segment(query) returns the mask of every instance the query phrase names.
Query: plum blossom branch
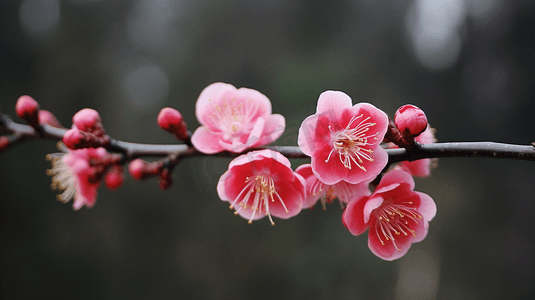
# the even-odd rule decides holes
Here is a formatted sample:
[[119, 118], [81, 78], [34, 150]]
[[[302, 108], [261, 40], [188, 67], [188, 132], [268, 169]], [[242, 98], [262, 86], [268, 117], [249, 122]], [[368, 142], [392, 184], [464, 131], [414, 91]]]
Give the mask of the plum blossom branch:
[[[492, 142], [448, 142], [446, 143], [418, 144], [414, 149], [409, 150], [401, 148], [393, 149], [385, 149], [389, 157], [389, 164], [405, 161], [411, 161], [428, 158], [461, 157], [477, 157], [502, 158], [535, 161], [535, 145], [520, 145]], [[185, 144], [146, 144], [121, 141], [112, 138], [106, 150], [124, 154], [127, 161], [140, 157], [165, 157], [173, 154], [180, 158], [195, 156], [207, 156], [238, 157], [239, 153], [222, 152], [215, 154], [204, 154]], [[16, 137], [12, 143], [21, 142], [26, 139], [41, 139], [62, 140], [67, 130], [50, 126], [46, 124], [41, 125], [40, 132], [28, 125], [16, 123], [3, 113], [0, 117], [0, 128]], [[296, 146], [266, 146], [260, 148], [277, 151], [289, 158], [309, 158]]]
[[419, 144], [419, 146], [412, 150], [401, 149], [387, 149], [389, 156], [389, 164], [404, 161], [412, 161], [427, 158], [458, 157], [476, 157], [503, 158], [524, 160], [535, 161], [535, 145], [520, 145], [492, 142], [449, 142], [447, 143]]
[[[53, 114], [40, 108], [38, 102], [29, 96], [22, 96], [17, 100], [16, 114], [29, 125], [18, 124], [0, 111], [0, 152], [28, 139], [46, 139], [63, 141], [57, 145], [61, 153], [51, 153], [46, 156], [53, 167], [46, 172], [52, 177], [52, 188], [61, 191], [57, 198], [64, 203], [73, 199], [73, 209], [94, 206], [101, 181], [112, 190], [123, 184], [126, 164], [131, 177], [137, 181], [157, 176], [161, 190], [169, 189], [173, 182], [173, 171], [182, 159], [195, 156], [233, 157], [228, 169], [218, 180], [217, 191], [220, 199], [229, 203], [230, 209], [250, 222], [267, 216], [273, 226], [273, 217], [285, 219], [295, 216], [304, 208], [312, 208], [320, 199], [323, 206], [338, 198], [344, 211], [342, 221], [353, 235], [369, 232], [369, 247], [374, 254], [385, 260], [394, 260], [404, 255], [413, 243], [422, 241], [428, 233], [428, 224], [436, 214], [436, 205], [429, 195], [414, 190], [415, 183], [412, 177], [428, 177], [433, 163], [432, 158], [455, 157], [476, 157], [505, 158], [535, 161], [535, 142], [530, 145], [519, 145], [491, 142], [460, 142], [438, 143], [423, 111], [416, 106], [408, 104], [399, 108], [393, 120], [385, 113], [371, 104], [362, 102], [354, 105], [348, 95], [339, 91], [326, 91], [319, 96], [316, 113], [306, 118], [301, 125], [297, 139], [298, 146], [268, 146], [284, 132], [286, 121], [282, 115], [272, 113], [270, 100], [258, 91], [246, 88], [237, 89], [230, 84], [214, 83], [204, 89], [196, 103], [196, 117], [201, 125], [193, 133], [188, 130], [181, 113], [170, 107], [161, 109], [157, 119], [158, 126], [178, 138], [181, 144], [146, 144], [121, 141], [107, 135], [98, 112], [87, 107], [73, 115], [71, 129], [63, 128]], [[289, 158], [309, 158], [311, 162], [292, 169]], [[162, 158], [154, 161], [144, 161], [145, 157]]]

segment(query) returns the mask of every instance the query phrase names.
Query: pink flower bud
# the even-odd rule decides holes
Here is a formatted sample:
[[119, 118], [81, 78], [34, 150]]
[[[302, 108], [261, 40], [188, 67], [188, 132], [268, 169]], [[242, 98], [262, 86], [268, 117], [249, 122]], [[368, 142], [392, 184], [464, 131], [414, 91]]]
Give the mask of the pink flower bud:
[[410, 136], [415, 137], [424, 131], [427, 127], [428, 122], [425, 113], [421, 109], [413, 105], [408, 104], [401, 107], [397, 110], [395, 114], [394, 121], [396, 126], [404, 136], [406, 135]]
[[137, 180], [138, 181], [143, 180], [145, 176], [145, 163], [143, 160], [139, 159], [134, 159], [129, 165], [129, 172], [133, 179]]
[[158, 125], [163, 129], [170, 132], [174, 133], [183, 121], [183, 118], [179, 111], [169, 107], [168, 107], [161, 109], [161, 110], [157, 118]]
[[106, 185], [109, 189], [114, 190], [120, 187], [124, 181], [124, 179], [123, 170], [121, 166], [114, 166], [108, 172], [105, 176], [104, 180]]
[[81, 130], [83, 131], [92, 132], [93, 130], [101, 127], [101, 118], [99, 114], [96, 110], [88, 108], [84, 108], [76, 113], [73, 117], [73, 124]]
[[19, 97], [16, 104], [16, 112], [19, 117], [24, 120], [28, 123], [35, 128], [39, 126], [39, 119], [38, 115], [39, 111], [39, 106], [38, 102], [31, 97], [26, 95]]
[[6, 136], [0, 136], [0, 152], [1, 152], [5, 150], [9, 147], [10, 143], [10, 141], [8, 137]]
[[63, 138], [63, 143], [70, 149], [74, 150], [79, 149], [81, 145], [85, 144], [85, 136], [81, 131], [76, 128], [72, 128], [66, 132]]
[[39, 123], [42, 124], [47, 124], [53, 127], [59, 128], [63, 127], [61, 125], [55, 116], [50, 112], [46, 110], [40, 110], [38, 115], [39, 117]]
[[166, 107], [161, 110], [157, 118], [157, 122], [160, 127], [165, 130], [169, 132], [174, 134], [179, 140], [186, 140], [188, 137], [187, 126], [180, 112], [170, 107]]

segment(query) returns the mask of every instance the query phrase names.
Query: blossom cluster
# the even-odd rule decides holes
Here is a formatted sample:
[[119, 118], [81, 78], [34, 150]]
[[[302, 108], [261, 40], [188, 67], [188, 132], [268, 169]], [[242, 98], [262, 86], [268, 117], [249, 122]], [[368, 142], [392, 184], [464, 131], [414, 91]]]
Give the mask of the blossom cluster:
[[[280, 152], [264, 147], [279, 138], [285, 130], [286, 122], [282, 115], [272, 113], [272, 105], [268, 97], [258, 91], [247, 88], [236, 88], [230, 84], [217, 82], [210, 85], [201, 92], [196, 104], [196, 117], [201, 125], [191, 133], [179, 111], [170, 107], [163, 108], [157, 118], [158, 125], [184, 143], [190, 150], [207, 155], [226, 153], [235, 156], [217, 184], [217, 194], [235, 213], [250, 222], [266, 217], [273, 226], [275, 218], [286, 219], [296, 216], [305, 209], [313, 208], [319, 201], [324, 209], [337, 198], [343, 210], [341, 220], [352, 235], [361, 235], [368, 230], [368, 246], [374, 254], [385, 260], [397, 259], [405, 254], [413, 243], [423, 240], [427, 234], [429, 221], [436, 215], [436, 205], [429, 195], [414, 190], [415, 184], [413, 176], [428, 177], [434, 161], [426, 159], [390, 165], [386, 148], [404, 148], [408, 151], [417, 148], [419, 144], [435, 142], [434, 131], [429, 125], [423, 111], [414, 105], [405, 105], [398, 109], [392, 121], [385, 112], [369, 103], [354, 103], [348, 95], [340, 91], [325, 91], [319, 96], [315, 114], [305, 118], [299, 129], [297, 143], [302, 153], [310, 158], [310, 163], [303, 164], [293, 169], [289, 159]], [[66, 202], [72, 199], [74, 210], [95, 205], [98, 189], [102, 180], [111, 189], [117, 189], [124, 180], [123, 164], [129, 163], [128, 171], [135, 180], [143, 180], [149, 177], [160, 177], [160, 188], [167, 189], [172, 185], [172, 170], [180, 159], [175, 154], [158, 161], [147, 162], [126, 151], [122, 153], [114, 148], [113, 140], [106, 134], [99, 112], [86, 107], [73, 116], [71, 129], [65, 129], [59, 148], [63, 152], [47, 155], [53, 166], [48, 172], [52, 179], [52, 188], [62, 190], [57, 199]], [[40, 109], [39, 104], [29, 96], [21, 96], [16, 105], [17, 114], [38, 132], [42, 132], [44, 126], [63, 128], [51, 113]], [[3, 139], [0, 143], [0, 151], [8, 147], [11, 141]]]
[[[352, 234], [360, 235], [369, 227], [369, 246], [373, 253], [386, 260], [396, 259], [405, 254], [413, 242], [421, 241], [427, 235], [428, 223], [434, 216], [436, 211], [435, 203], [428, 195], [413, 191], [414, 183], [412, 176], [429, 176], [430, 160], [403, 163], [384, 175], [373, 192], [370, 188], [372, 181], [379, 179], [388, 162], [388, 155], [381, 144], [385, 141], [384, 147], [411, 147], [416, 142], [433, 142], [432, 131], [422, 110], [412, 105], [403, 106], [396, 112], [394, 127], [384, 112], [369, 103], [352, 104], [351, 98], [341, 91], [326, 91], [319, 96], [316, 113], [306, 118], [299, 129], [298, 144], [302, 152], [311, 157], [311, 163], [299, 166], [293, 172], [289, 160], [281, 153], [271, 150], [253, 150], [234, 159], [219, 180], [217, 191], [221, 200], [228, 202], [235, 213], [251, 222], [266, 216], [273, 225], [273, 217], [285, 219], [295, 216], [303, 209], [312, 208], [319, 200], [324, 208], [337, 197], [344, 209], [342, 221]], [[196, 106], [196, 114], [202, 126], [197, 129], [192, 137], [193, 146], [199, 151], [209, 154], [225, 151], [240, 153], [247, 149], [265, 145], [279, 137], [284, 129], [284, 118], [279, 115], [271, 115], [271, 105], [267, 97], [256, 91], [243, 88], [237, 89], [228, 84], [216, 83], [207, 87], [201, 94]]]

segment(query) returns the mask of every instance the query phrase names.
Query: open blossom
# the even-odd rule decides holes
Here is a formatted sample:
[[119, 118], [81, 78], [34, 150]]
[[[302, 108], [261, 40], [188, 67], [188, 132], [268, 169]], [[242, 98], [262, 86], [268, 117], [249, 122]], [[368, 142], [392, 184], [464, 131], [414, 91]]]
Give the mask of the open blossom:
[[414, 181], [408, 173], [400, 170], [394, 170], [384, 176], [372, 195], [356, 198], [349, 203], [342, 217], [343, 223], [353, 235], [359, 235], [363, 233], [369, 228], [368, 246], [374, 254], [385, 260], [393, 260], [403, 256], [414, 242], [418, 242], [424, 239], [428, 231], [428, 222], [432, 220], [436, 213], [436, 206], [431, 197], [423, 193], [413, 191]]
[[344, 181], [341, 181], [333, 185], [328, 185], [323, 183], [314, 175], [310, 164], [302, 164], [294, 171], [302, 176], [305, 179], [307, 196], [302, 209], [313, 207], [319, 199], [321, 202], [325, 210], [325, 203], [331, 203], [335, 198], [339, 199], [342, 205], [347, 203], [352, 199], [356, 197], [369, 196], [371, 193], [368, 186], [370, 182], [365, 182], [357, 184], [351, 184]]
[[[410, 175], [420, 177], [427, 177], [431, 174], [431, 169], [436, 163], [436, 158], [432, 159], [429, 158], [412, 161], [403, 161], [398, 164], [395, 168], [401, 169], [409, 173]], [[419, 143], [424, 144], [435, 143], [436, 141], [434, 133], [435, 130], [429, 126], [427, 126], [427, 129], [414, 139]]]
[[60, 149], [65, 152], [50, 154], [46, 157], [52, 162], [52, 169], [47, 170], [47, 175], [52, 176], [52, 188], [58, 190], [64, 191], [56, 197], [61, 201], [65, 203], [74, 198], [73, 208], [78, 211], [82, 206], [93, 207], [96, 201], [97, 191], [100, 185], [100, 180], [95, 177], [99, 170], [97, 170], [98, 166], [92, 166], [90, 160], [104, 160], [108, 153], [104, 148], [87, 148], [76, 150], [70, 150], [61, 144]]
[[235, 212], [250, 222], [267, 216], [273, 226], [274, 224], [272, 216], [285, 219], [295, 216], [301, 211], [305, 197], [305, 182], [302, 176], [292, 171], [289, 160], [280, 153], [270, 150], [251, 151], [234, 159], [229, 165], [229, 169], [221, 177], [217, 186], [218, 195], [222, 200], [230, 203], [230, 208], [235, 210]]
[[314, 173], [322, 183], [332, 185], [343, 180], [353, 184], [371, 180], [376, 177], [387, 164], [388, 156], [385, 150], [379, 146], [383, 139], [388, 125], [388, 118], [385, 113], [369, 103], [359, 103], [353, 106], [350, 98], [346, 93], [335, 91], [326, 91], [319, 96], [316, 114], [308, 117], [304, 120], [299, 130], [298, 143], [300, 148], [306, 155], [311, 156], [311, 166]]
[[226, 151], [237, 153], [243, 152], [247, 148], [262, 146], [272, 142], [281, 136], [285, 127], [285, 120], [283, 116], [278, 114], [271, 114], [272, 109], [270, 100], [266, 96], [255, 90], [246, 88], [237, 89], [232, 85], [218, 82], [210, 85], [201, 92], [196, 104], [196, 116], [202, 126], [196, 129], [191, 140], [196, 149], [205, 154], [211, 154]]

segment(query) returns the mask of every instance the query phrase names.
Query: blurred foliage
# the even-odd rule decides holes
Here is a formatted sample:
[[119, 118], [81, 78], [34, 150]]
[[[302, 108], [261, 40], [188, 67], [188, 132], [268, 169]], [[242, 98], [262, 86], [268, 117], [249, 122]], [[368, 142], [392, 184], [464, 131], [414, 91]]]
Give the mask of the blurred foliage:
[[[0, 1], [0, 97], [2, 112], [14, 115], [15, 100], [26, 93], [38, 100], [43, 108], [55, 113], [64, 126], [70, 126], [71, 115], [83, 107], [97, 108], [109, 133], [117, 139], [149, 143], [174, 143], [173, 138], [155, 125], [158, 110], [168, 105], [181, 111], [192, 130], [198, 125], [194, 112], [196, 98], [205, 86], [217, 80], [256, 89], [271, 98], [274, 112], [286, 116], [288, 130], [276, 144], [295, 145], [300, 121], [314, 112], [319, 93], [329, 89], [345, 91], [355, 102], [368, 101], [392, 115], [401, 104], [412, 103], [422, 108], [437, 131], [438, 141], [496, 141], [525, 144], [533, 142], [535, 99], [535, 2], [524, 0], [414, 0], [254, 1], [232, 0], [200, 1], [138, 0], [132, 1], [66, 0]], [[45, 154], [57, 151], [52, 141], [29, 141], [0, 155], [0, 296], [4, 299], [177, 299], [529, 299], [535, 291], [535, 226], [531, 214], [535, 205], [534, 167], [528, 162], [454, 158], [442, 159], [430, 178], [417, 180], [416, 189], [432, 196], [439, 209], [425, 241], [414, 245], [406, 256], [395, 262], [382, 262], [367, 249], [367, 236], [354, 237], [342, 226], [338, 205], [308, 210], [289, 220], [277, 220], [274, 228], [264, 219], [249, 225], [219, 200], [215, 189], [218, 178], [226, 169], [230, 159], [209, 157], [184, 160], [175, 170], [175, 184], [170, 191], [160, 191], [155, 180], [138, 183], [128, 179], [122, 189], [112, 192], [101, 188], [96, 207], [76, 212], [55, 200], [45, 173]], [[423, 59], [415, 41], [414, 20], [421, 20], [419, 30], [438, 28], [436, 35], [426, 36]], [[438, 53], [431, 52], [449, 34], [454, 37]], [[421, 17], [426, 7], [431, 20]], [[307, 160], [293, 160], [293, 168]], [[443, 57], [454, 57], [448, 64]]]

